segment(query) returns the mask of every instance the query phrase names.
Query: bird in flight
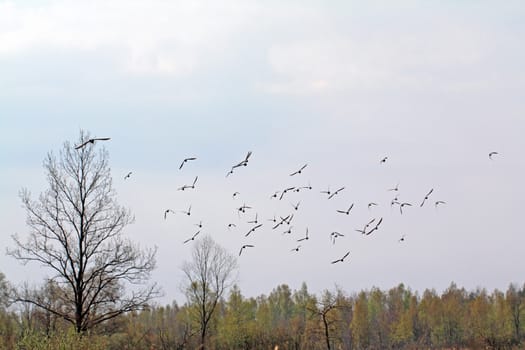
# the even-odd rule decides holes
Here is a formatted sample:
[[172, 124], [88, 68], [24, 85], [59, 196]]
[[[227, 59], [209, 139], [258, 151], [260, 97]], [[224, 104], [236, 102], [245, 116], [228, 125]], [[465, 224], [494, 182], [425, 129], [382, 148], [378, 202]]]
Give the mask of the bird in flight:
[[248, 232], [248, 233], [245, 234], [245, 238], [246, 237], [256, 230], [258, 228], [262, 226], [263, 226], [263, 224], [259, 224], [251, 228]]
[[309, 182], [307, 186], [305, 186], [299, 187], [295, 189], [295, 192], [299, 192], [301, 189], [305, 189], [312, 190], [312, 187]]
[[286, 216], [285, 218], [281, 217], [280, 216], [281, 221], [276, 224], [276, 225], [271, 228], [274, 229], [275, 229], [281, 225], [285, 223], [288, 223], [288, 221], [287, 221], [290, 217], [290, 215]]
[[242, 206], [238, 208], [237, 207], [238, 213], [242, 213], [240, 212], [245, 213], [246, 211], [246, 209], [251, 209], [251, 207], [244, 204], [242, 205], [244, 206]]
[[183, 244], [187, 243], [187, 242], [195, 240], [196, 236], [200, 233], [200, 230], [198, 231], [190, 238], [189, 238], [183, 242]]
[[200, 228], [202, 228], [203, 224], [202, 226], [202, 221], [201, 221], [197, 224], [193, 224], [196, 226]]
[[356, 230], [356, 231], [366, 235], [367, 234], [367, 230], [370, 225], [375, 222], [376, 219], [374, 218], [372, 219], [366, 224], [362, 230]]
[[279, 200], [283, 200], [282, 199], [286, 193], [295, 189], [295, 187], [291, 187], [287, 188], [283, 190], [279, 199]]
[[254, 220], [248, 221], [247, 223], [259, 224], [258, 223], [258, 215], [256, 212]]
[[400, 212], [402, 215], [403, 211], [403, 207], [408, 206], [412, 206], [410, 203], [404, 202], [400, 204]]
[[183, 166], [184, 166], [186, 162], [195, 160], [198, 158], [194, 157], [188, 157], [190, 158], [185, 158], [182, 162], [179, 167], [179, 170], [181, 170]]
[[398, 242], [402, 242], [406, 240], [405, 239], [406, 235], [402, 235], [402, 236], [398, 241]]
[[302, 245], [298, 245], [298, 246], [292, 249], [291, 251], [295, 251], [298, 252], [301, 246]]
[[340, 188], [328, 196], [328, 199], [330, 199], [339, 193], [346, 188], [344, 186]]
[[245, 248], [249, 248], [254, 247], [254, 245], [246, 244], [247, 245], [243, 245], [240, 250], [239, 252], [239, 256], [241, 256], [242, 252]]
[[319, 192], [322, 193], [327, 194], [327, 196], [330, 196], [332, 193], [330, 189], [330, 187], [328, 187], [327, 190], [321, 191]]
[[423, 200], [420, 205], [420, 207], [422, 207], [427, 199], [428, 199], [430, 195], [433, 191], [433, 189], [431, 189], [425, 196]]
[[284, 231], [283, 234], [291, 234], [292, 232], [292, 230], [293, 226], [291, 226], [287, 229], [289, 230]]
[[491, 152], [488, 154], [489, 159], [493, 160], [493, 158], [491, 158], [495, 155], [498, 155], [499, 153], [495, 151]]
[[332, 243], [335, 244], [335, 241], [337, 237], [344, 237], [344, 234], [342, 234], [338, 232], [335, 231], [331, 233], [331, 235]]
[[291, 204], [295, 211], [296, 209], [296, 212], [299, 208], [301, 202], [300, 201], [296, 204], [291, 203]]
[[338, 213], [340, 213], [344, 214], [349, 215], [350, 212], [354, 205], [354, 203], [352, 203], [350, 207], [346, 210], [337, 210]]
[[334, 264], [339, 262], [343, 262], [346, 257], [350, 254], [349, 250], [342, 258], [332, 261], [331, 264]]
[[124, 176], [124, 180], [125, 180], [131, 177], [132, 173], [133, 172], [130, 172]]
[[368, 209], [371, 210], [369, 209], [373, 206], [377, 206], [378, 204], [374, 202], [370, 202], [369, 204], [368, 202]]
[[307, 164], [304, 164], [300, 169], [290, 174], [290, 176], [295, 176], [293, 175], [301, 174], [303, 170], [307, 167]]
[[446, 202], [441, 200], [439, 200], [434, 203], [435, 205], [435, 207], [437, 207], [442, 204], [446, 204]]
[[370, 231], [365, 234], [365, 235], [369, 235], [375, 231], [378, 230], [380, 224], [382, 223], [383, 219], [384, 218], [380, 218], [380, 219], [376, 224]]
[[232, 196], [233, 199], [237, 198], [235, 197], [237, 196], [241, 193], [239, 192], [234, 192]]
[[228, 223], [228, 229], [229, 231], [232, 227], [236, 227], [236, 225], [234, 223], [230, 223], [229, 225]]
[[103, 137], [101, 138], [93, 138], [89, 139], [81, 144], [75, 147], [77, 150], [84, 147], [85, 146], [90, 143], [93, 144], [96, 142], [94, 141], [106, 141], [111, 139], [108, 137]]
[[166, 209], [164, 212], [164, 218], [166, 221], [167, 215], [167, 214], [171, 212], [172, 214], [176, 214], [175, 213], [174, 211], [170, 209]]
[[305, 237], [298, 239], [297, 242], [301, 242], [302, 241], [307, 240], [309, 239], [308, 232], [308, 228], [306, 228], [306, 233]]
[[235, 168], [243, 166], [247, 166], [248, 165], [248, 161], [252, 153], [253, 152], [249, 151], [246, 156], [244, 160], [233, 166], [232, 167], [232, 171]]
[[190, 205], [187, 211], [179, 211], [189, 216], [191, 215], [191, 210], [192, 206]]
[[387, 163], [386, 162], [388, 159], [388, 157], [387, 156], [383, 157], [380, 161], [381, 164]]
[[186, 189], [191, 189], [189, 188], [194, 189], [195, 187], [195, 185], [198, 179], [198, 176], [196, 176], [192, 184], [193, 185], [183, 185], [183, 186], [178, 188], [178, 190], [180, 190], [184, 191]]
[[393, 191], [398, 192], [399, 190], [399, 183], [394, 187], [387, 190], [389, 191]]
[[278, 197], [279, 191], [277, 191], [269, 197], [272, 198], [270, 199], [277, 198]]

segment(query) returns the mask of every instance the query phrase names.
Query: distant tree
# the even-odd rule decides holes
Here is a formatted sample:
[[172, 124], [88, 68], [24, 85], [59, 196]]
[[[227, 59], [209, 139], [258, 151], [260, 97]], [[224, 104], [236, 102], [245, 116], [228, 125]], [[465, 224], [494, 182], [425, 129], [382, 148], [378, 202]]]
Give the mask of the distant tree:
[[183, 263], [182, 269], [185, 275], [186, 279], [183, 285], [184, 291], [192, 308], [193, 314], [195, 319], [198, 324], [200, 333], [200, 349], [205, 349], [206, 339], [211, 321], [219, 301], [222, 297], [227, 289], [233, 285], [236, 277], [237, 263], [235, 256], [231, 254], [218, 244], [208, 235], [203, 238], [196, 241], [192, 253], [193, 261]]
[[[27, 225], [31, 228], [28, 239], [24, 242], [14, 234], [13, 239], [16, 247], [7, 253], [23, 263], [36, 262], [49, 269], [60, 293], [56, 293], [56, 303], [43, 302], [36, 294], [18, 294], [16, 300], [34, 305], [72, 323], [79, 333], [124, 313], [145, 307], [152, 298], [158, 296], [159, 290], [155, 284], [147, 284], [155, 264], [155, 249], [143, 250], [122, 236], [124, 228], [132, 222], [133, 218], [129, 211], [118, 205], [112, 183], [107, 151], [103, 148], [96, 152], [96, 143], [89, 143], [78, 149], [66, 141], [57, 158], [51, 151], [44, 161], [49, 187], [37, 200], [32, 200], [29, 190], [23, 189], [20, 196], [27, 215]], [[81, 130], [77, 143], [82, 144], [91, 137]]]
[[522, 320], [525, 308], [525, 285], [523, 289], [521, 289], [517, 286], [513, 284], [510, 284], [507, 290], [506, 295], [506, 301], [510, 311], [513, 328], [514, 338], [514, 342], [518, 343], [521, 342], [521, 336]]

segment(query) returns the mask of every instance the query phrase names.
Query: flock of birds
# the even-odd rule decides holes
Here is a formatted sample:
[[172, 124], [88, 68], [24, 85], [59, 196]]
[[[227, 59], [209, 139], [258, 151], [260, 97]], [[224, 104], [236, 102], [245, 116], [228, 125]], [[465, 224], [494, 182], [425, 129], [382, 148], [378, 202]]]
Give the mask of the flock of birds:
[[[300, 210], [301, 201], [291, 204], [293, 212], [284, 216], [274, 216], [268, 219], [272, 230], [276, 230], [281, 227], [287, 228], [281, 235], [288, 235], [292, 233], [294, 214]], [[401, 215], [409, 207], [413, 206], [411, 202], [400, 201], [399, 196], [399, 183], [387, 191], [395, 193], [390, 203], [391, 208], [397, 206]], [[383, 217], [371, 219], [361, 228], [355, 230], [363, 235], [368, 236], [379, 230], [383, 221]], [[287, 187], [270, 195], [270, 199], [282, 201], [288, 193], [306, 190], [312, 190], [310, 183], [304, 186], [293, 186]], [[248, 237], [257, 230], [264, 226], [256, 212], [252, 220], [245, 221], [252, 226], [243, 236]], [[252, 152], [248, 151], [244, 159], [232, 165], [225, 177], [231, 176], [237, 169], [248, 166]], [[170, 215], [180, 213], [187, 216], [192, 216], [192, 208], [190, 204], [187, 210], [175, 211], [169, 208], [165, 209], [163, 216], [166, 221]], [[342, 186], [333, 191], [328, 188], [319, 192], [329, 200], [337, 196], [346, 189]], [[195, 241], [201, 232], [203, 225], [202, 221], [194, 225], [199, 229], [181, 243], [185, 244]], [[99, 138], [90, 138], [74, 148], [78, 150], [97, 141], [109, 141], [109, 136]], [[184, 184], [176, 189], [179, 191], [195, 190], [198, 179], [196, 175], [191, 184]], [[429, 201], [435, 189], [431, 187], [422, 198], [421, 202], [414, 204], [423, 207]], [[254, 208], [244, 204], [235, 209], [240, 220], [242, 215]], [[304, 164], [288, 175], [293, 177], [303, 174], [306, 170], [309, 164]], [[331, 243], [335, 245], [338, 239], [346, 235], [333, 230], [330, 234]], [[349, 207], [335, 210], [338, 214], [349, 215], [354, 207], [353, 202]], [[186, 163], [196, 161], [198, 157], [187, 157], [182, 160], [178, 169], [182, 170]], [[351, 253], [347, 251], [339, 258], [332, 260], [330, 264], [342, 263]], [[301, 243], [309, 240], [309, 232], [307, 227], [305, 234], [296, 240], [296, 243]], [[255, 244], [243, 244], [238, 253], [239, 257], [246, 249], [255, 248]], [[437, 207], [447, 203], [443, 200], [434, 200], [433, 206]], [[379, 204], [375, 202], [368, 202], [368, 211]], [[290, 252], [299, 252], [302, 245], [297, 244]], [[491, 161], [498, 152], [492, 151], [487, 155]], [[226, 228], [229, 230], [237, 227], [236, 223], [229, 223]], [[399, 243], [405, 242], [407, 235], [403, 234], [398, 240]], [[237, 190], [231, 195], [234, 200], [241, 194]], [[384, 164], [389, 160], [386, 156], [380, 159], [379, 163]], [[124, 180], [130, 179], [132, 174], [131, 170], [124, 176]]]

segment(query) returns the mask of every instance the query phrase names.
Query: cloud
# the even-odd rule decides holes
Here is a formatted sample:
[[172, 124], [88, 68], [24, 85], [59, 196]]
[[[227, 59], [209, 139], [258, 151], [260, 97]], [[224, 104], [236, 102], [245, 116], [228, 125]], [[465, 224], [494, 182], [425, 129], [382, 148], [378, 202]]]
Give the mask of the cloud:
[[175, 75], [191, 73], [200, 66], [208, 64], [229, 47], [229, 38], [249, 19], [252, 8], [249, 2], [228, 1], [215, 5], [202, 1], [125, 1], [121, 0], [81, 2], [62, 0], [56, 0], [39, 7], [26, 7], [12, 1], [0, 3], [0, 57], [13, 57], [33, 54], [43, 50], [66, 50], [95, 52], [107, 50], [113, 52], [118, 66], [125, 72], [135, 74], [160, 74]]

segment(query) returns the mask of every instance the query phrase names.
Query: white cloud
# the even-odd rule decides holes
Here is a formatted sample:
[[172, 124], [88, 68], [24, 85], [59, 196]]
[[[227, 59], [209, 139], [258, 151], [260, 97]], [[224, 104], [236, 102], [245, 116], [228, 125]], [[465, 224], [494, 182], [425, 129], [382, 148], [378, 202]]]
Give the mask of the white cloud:
[[11, 1], [0, 4], [0, 57], [33, 54], [41, 50], [80, 50], [87, 51], [110, 50], [115, 53], [118, 67], [127, 72], [142, 74], [180, 74], [189, 73], [199, 66], [207, 64], [227, 49], [229, 37], [249, 19], [252, 7], [249, 2], [228, 1], [215, 5], [202, 1], [99, 1], [83, 2], [63, 0], [49, 2], [46, 6], [28, 8]]

